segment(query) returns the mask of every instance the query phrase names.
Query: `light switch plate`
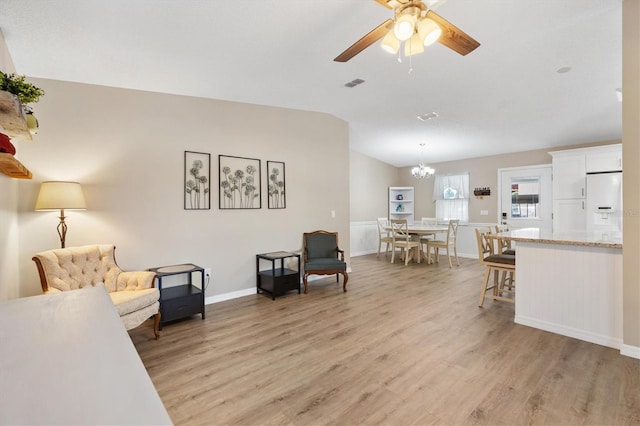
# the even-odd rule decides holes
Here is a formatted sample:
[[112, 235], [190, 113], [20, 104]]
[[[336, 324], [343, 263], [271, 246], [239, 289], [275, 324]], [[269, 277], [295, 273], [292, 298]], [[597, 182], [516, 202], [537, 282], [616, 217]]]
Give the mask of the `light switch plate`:
[[480, 213], [481, 216], [488, 216], [488, 210], [481, 210]]

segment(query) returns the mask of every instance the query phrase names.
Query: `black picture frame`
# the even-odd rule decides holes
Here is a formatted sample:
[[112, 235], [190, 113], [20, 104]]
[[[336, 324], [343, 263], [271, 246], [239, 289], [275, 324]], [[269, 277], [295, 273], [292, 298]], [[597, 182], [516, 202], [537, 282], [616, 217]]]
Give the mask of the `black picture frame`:
[[278, 161], [271, 161], [267, 160], [267, 193], [268, 209], [286, 209], [286, 186], [285, 163]]
[[183, 189], [184, 197], [184, 210], [210, 210], [211, 154], [207, 153], [188, 151], [184, 151], [184, 185]]
[[261, 209], [261, 160], [253, 158], [219, 155], [219, 209]]

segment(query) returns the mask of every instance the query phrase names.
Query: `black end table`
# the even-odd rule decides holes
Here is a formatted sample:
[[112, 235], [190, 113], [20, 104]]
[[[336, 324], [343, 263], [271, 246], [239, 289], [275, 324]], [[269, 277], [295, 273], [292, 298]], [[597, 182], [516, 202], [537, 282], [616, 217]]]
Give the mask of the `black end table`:
[[[277, 295], [281, 295], [288, 291], [297, 290], [300, 295], [300, 254], [296, 253], [282, 251], [259, 254], [256, 255], [256, 279], [257, 293], [265, 292], [271, 295], [273, 301]], [[297, 270], [288, 269], [284, 267], [284, 259], [297, 257]], [[271, 261], [271, 269], [260, 270], [260, 260]], [[277, 267], [277, 260], [281, 261], [279, 267]]]
[[[149, 271], [155, 272], [158, 284], [158, 289], [160, 293], [160, 311], [161, 315], [160, 330], [164, 323], [188, 317], [197, 314], [201, 314], [202, 319], [205, 320], [205, 277], [204, 268], [193, 264], [181, 264], [177, 265], [150, 268]], [[177, 275], [186, 275], [186, 283], [178, 285], [174, 285], [163, 288], [162, 283], [164, 278]], [[200, 287], [193, 285], [193, 273], [200, 273]]]

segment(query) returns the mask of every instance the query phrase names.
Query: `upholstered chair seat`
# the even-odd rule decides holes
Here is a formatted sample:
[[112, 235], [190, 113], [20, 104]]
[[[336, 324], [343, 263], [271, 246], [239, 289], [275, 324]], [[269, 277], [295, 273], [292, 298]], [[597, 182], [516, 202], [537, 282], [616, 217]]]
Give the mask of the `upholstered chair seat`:
[[137, 327], [150, 317], [154, 316], [154, 332], [157, 339], [160, 316], [159, 309], [159, 291], [154, 286], [155, 273], [148, 271], [122, 271], [115, 262], [115, 246], [107, 244], [101, 245], [90, 245], [50, 250], [35, 254], [33, 259], [38, 269], [42, 288], [45, 294], [67, 291], [79, 290], [88, 286], [104, 286], [110, 297], [127, 330]]
[[347, 291], [346, 287], [348, 279], [347, 269], [347, 265], [344, 259], [344, 251], [338, 248], [338, 233], [320, 230], [303, 234], [303, 251], [304, 273], [303, 277], [304, 291], [305, 295], [308, 289], [308, 275], [336, 275], [336, 283], [339, 279], [339, 274], [343, 274], [343, 291]]

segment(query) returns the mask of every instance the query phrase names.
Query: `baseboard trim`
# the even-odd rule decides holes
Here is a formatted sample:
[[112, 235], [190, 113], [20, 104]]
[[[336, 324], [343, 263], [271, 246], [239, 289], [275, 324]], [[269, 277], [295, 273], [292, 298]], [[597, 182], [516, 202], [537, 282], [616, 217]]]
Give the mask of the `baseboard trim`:
[[620, 351], [621, 355], [622, 355], [637, 359], [640, 359], [640, 347], [623, 344], [621, 344]]
[[516, 315], [514, 322], [519, 324], [570, 337], [596, 344], [620, 350], [623, 345], [622, 343], [622, 339], [590, 332], [583, 330], [551, 323], [528, 317]]
[[245, 289], [227, 293], [211, 296], [205, 298], [205, 304], [207, 305], [221, 302], [246, 296], [253, 295], [257, 294], [256, 287], [252, 287]]
[[[256, 286], [244, 289], [227, 293], [211, 296], [205, 298], [205, 305], [213, 304], [246, 296], [253, 295], [257, 294]], [[324, 275], [312, 275], [308, 277], [308, 282], [328, 277]], [[347, 273], [351, 273], [352, 270], [349, 266], [347, 269]], [[302, 285], [302, 277], [301, 279], [301, 287]]]

